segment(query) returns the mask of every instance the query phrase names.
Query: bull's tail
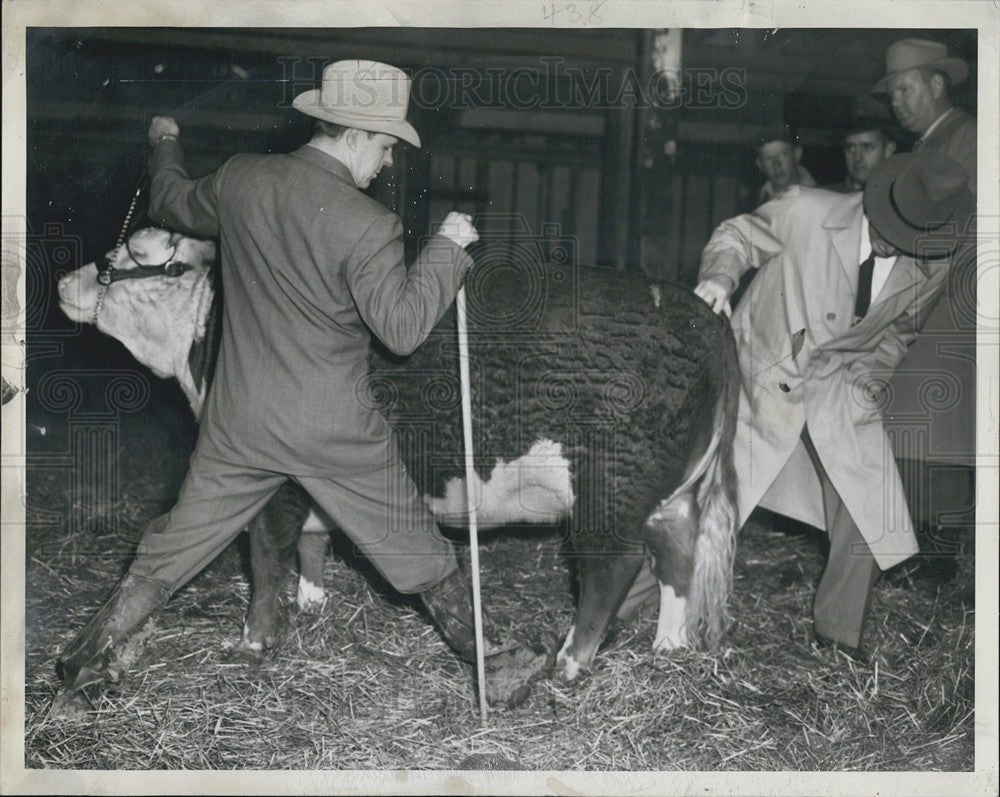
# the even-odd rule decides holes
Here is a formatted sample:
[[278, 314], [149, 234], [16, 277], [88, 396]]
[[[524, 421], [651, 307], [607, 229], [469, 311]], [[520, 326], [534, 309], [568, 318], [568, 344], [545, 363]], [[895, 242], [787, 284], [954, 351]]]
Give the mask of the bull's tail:
[[686, 624], [689, 643], [713, 648], [729, 625], [728, 601], [732, 590], [733, 572], [738, 524], [737, 484], [733, 458], [733, 445], [737, 422], [740, 382], [738, 361], [732, 339], [723, 342], [722, 378], [716, 404], [712, 438], [694, 473], [685, 482], [690, 483], [701, 477], [697, 489], [697, 502], [699, 509], [699, 525], [692, 577], [686, 604]]

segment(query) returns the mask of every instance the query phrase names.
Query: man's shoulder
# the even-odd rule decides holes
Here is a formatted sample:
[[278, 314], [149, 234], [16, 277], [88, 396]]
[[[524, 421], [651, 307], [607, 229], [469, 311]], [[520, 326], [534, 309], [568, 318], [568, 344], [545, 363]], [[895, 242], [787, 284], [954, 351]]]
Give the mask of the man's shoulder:
[[835, 183], [829, 183], [818, 186], [819, 188], [836, 193], [845, 194], [854, 193], [860, 191], [848, 178], [846, 178]]
[[279, 174], [287, 173], [289, 166], [288, 155], [255, 153], [244, 152], [235, 154], [228, 158], [224, 163], [221, 170], [234, 174], [242, 172], [264, 174], [270, 173]]
[[933, 143], [935, 139], [939, 141], [949, 141], [958, 139], [975, 138], [977, 126], [976, 118], [961, 108], [953, 107], [947, 118], [943, 119], [937, 129], [933, 130], [928, 137], [929, 143]]
[[811, 216], [828, 212], [832, 209], [840, 207], [850, 207], [856, 204], [860, 204], [861, 192], [843, 193], [820, 187], [801, 186], [795, 185], [780, 196], [762, 205], [757, 211], [765, 214], [782, 215], [794, 217]]
[[965, 110], [956, 106], [954, 116], [956, 120], [956, 124], [966, 127], [970, 126], [975, 127], [977, 118]]

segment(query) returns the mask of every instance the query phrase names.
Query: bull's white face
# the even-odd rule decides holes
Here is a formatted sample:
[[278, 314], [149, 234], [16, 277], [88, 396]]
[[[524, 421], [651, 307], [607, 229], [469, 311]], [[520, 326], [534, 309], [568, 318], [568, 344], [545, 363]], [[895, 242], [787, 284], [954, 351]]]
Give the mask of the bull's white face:
[[157, 276], [115, 281], [105, 288], [98, 283], [98, 268], [93, 262], [61, 278], [58, 288], [61, 309], [72, 320], [79, 323], [93, 323], [96, 308], [101, 301], [97, 322], [98, 329], [122, 342], [138, 360], [162, 377], [177, 376], [175, 363], [179, 349], [189, 346], [193, 337], [198, 300], [194, 293], [200, 290], [215, 255], [214, 243], [189, 238], [160, 229], [150, 228], [136, 231], [128, 242], [137, 260], [133, 260], [125, 246], [120, 248], [114, 263], [115, 269], [129, 269], [139, 265], [159, 265], [172, 257], [193, 267], [179, 277]]

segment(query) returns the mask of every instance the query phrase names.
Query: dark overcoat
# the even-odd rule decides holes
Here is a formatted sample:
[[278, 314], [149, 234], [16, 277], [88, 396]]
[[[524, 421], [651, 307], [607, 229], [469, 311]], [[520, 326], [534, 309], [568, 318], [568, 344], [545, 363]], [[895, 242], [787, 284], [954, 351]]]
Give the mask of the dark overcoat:
[[[897, 455], [901, 458], [975, 466], [976, 400], [976, 272], [972, 257], [952, 273], [945, 292], [891, 382], [894, 399], [888, 410], [893, 415], [912, 419], [924, 425], [925, 434], [897, 446]], [[961, 164], [966, 171], [970, 190], [976, 193], [977, 141], [975, 118], [958, 108], [951, 108], [931, 132], [914, 144], [914, 151], [934, 150], [949, 156]], [[966, 508], [964, 503], [950, 504], [946, 501], [940, 508], [953, 511]], [[975, 241], [974, 230], [958, 230], [958, 234]], [[925, 485], [925, 489], [941, 488], [940, 477], [935, 485]]]

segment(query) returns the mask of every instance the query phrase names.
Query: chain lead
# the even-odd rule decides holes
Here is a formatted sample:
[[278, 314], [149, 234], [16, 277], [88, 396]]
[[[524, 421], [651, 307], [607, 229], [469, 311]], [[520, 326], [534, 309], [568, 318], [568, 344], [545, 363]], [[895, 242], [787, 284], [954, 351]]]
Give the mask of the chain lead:
[[[123, 244], [138, 200], [144, 184], [144, 175], [140, 179], [126, 215], [121, 231], [117, 240], [113, 254], [104, 261], [112, 268], [117, 259], [118, 255]], [[98, 271], [98, 281], [101, 286], [97, 299], [91, 323], [96, 327], [99, 314], [102, 308], [106, 293], [111, 281], [110, 267], [107, 271]]]

